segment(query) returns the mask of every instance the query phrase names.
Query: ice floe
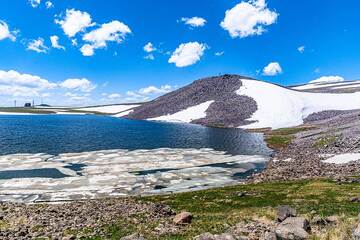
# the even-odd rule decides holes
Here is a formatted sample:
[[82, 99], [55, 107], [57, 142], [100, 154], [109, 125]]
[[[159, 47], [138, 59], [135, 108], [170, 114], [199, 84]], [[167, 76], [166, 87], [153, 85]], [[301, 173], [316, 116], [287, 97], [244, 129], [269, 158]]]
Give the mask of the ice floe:
[[[239, 155], [229, 155], [223, 152], [205, 148], [201, 149], [178, 149], [162, 148], [150, 150], [110, 150], [76, 153], [69, 153], [56, 155], [42, 154], [16, 154], [0, 156], [0, 201], [36, 202], [43, 201], [63, 201], [77, 199], [88, 199], [115, 196], [124, 196], [140, 194], [157, 194], [195, 190], [238, 183], [239, 179], [233, 176], [244, 174], [263, 167], [270, 157], [257, 155], [253, 156]], [[57, 177], [27, 176], [30, 169], [35, 172], [40, 169], [52, 169], [64, 175], [64, 177]], [[3, 177], [10, 171], [18, 177]]]

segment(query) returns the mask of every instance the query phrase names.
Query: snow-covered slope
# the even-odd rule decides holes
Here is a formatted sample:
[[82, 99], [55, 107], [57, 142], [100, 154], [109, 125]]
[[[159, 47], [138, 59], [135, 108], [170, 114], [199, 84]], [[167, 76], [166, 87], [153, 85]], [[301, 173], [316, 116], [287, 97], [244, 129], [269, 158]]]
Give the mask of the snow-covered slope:
[[360, 108], [360, 92], [353, 93], [333, 94], [301, 92], [285, 88], [272, 84], [260, 81], [248, 80], [242, 80], [242, 85], [236, 94], [249, 96], [257, 102], [258, 109], [249, 120], [257, 121], [243, 127], [248, 128], [266, 128], [264, 127], [278, 128], [289, 127], [299, 125], [303, 123], [303, 119], [312, 113], [319, 112], [326, 110], [348, 110]]
[[[234, 127], [239, 127], [248, 129], [267, 128], [279, 128], [296, 126], [302, 124], [304, 119], [311, 114], [328, 110], [345, 110], [360, 109], [360, 92], [342, 93], [321, 93], [296, 90], [265, 82], [251, 79], [236, 75], [226, 75], [215, 77], [202, 79], [198, 80], [191, 84], [138, 107], [131, 109], [128, 115], [120, 115], [124, 117], [134, 119], [141, 119], [161, 121], [174, 121], [201, 124], [209, 126]], [[344, 85], [334, 85], [337, 87]], [[354, 81], [352, 84], [358, 84]]]
[[313, 92], [321, 92], [336, 93], [349, 92], [353, 92], [360, 91], [360, 81], [343, 81], [341, 82], [319, 82], [321, 83], [316, 82], [312, 82], [307, 84], [296, 86], [291, 87], [292, 89], [297, 90]]
[[94, 112], [104, 113], [113, 114], [120, 113], [139, 106], [141, 105], [137, 104], [120, 104], [118, 105], [108, 105], [104, 106], [88, 107], [76, 109], [76, 110]]

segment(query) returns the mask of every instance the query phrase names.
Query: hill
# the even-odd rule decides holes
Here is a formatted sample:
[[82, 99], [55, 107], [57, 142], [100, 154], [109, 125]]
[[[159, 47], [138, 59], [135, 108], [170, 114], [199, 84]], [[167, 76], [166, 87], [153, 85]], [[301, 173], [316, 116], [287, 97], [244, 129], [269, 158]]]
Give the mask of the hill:
[[360, 92], [342, 93], [316, 93], [303, 90], [288, 88], [273, 84], [237, 75], [222, 75], [224, 76], [211, 77], [198, 80], [184, 87], [153, 100], [133, 109], [124, 117], [132, 119], [137, 119], [174, 122], [182, 122], [200, 124], [208, 126], [227, 127], [240, 127], [249, 129], [270, 128], [280, 128], [296, 126], [302, 124], [305, 118], [314, 113], [330, 110], [351, 110], [360, 108]]

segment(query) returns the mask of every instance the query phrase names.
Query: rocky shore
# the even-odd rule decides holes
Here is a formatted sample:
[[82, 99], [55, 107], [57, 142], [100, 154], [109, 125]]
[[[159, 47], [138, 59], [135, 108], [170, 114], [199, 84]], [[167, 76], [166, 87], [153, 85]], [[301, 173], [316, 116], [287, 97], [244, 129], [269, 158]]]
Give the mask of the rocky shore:
[[[360, 110], [355, 110], [351, 111], [326, 111], [310, 115], [305, 121], [305, 124], [296, 128], [288, 130], [288, 132], [294, 131], [298, 133], [290, 134], [282, 137], [291, 140], [290, 143], [277, 149], [275, 156], [269, 163], [266, 169], [262, 172], [253, 176], [251, 180], [257, 182], [262, 181], [285, 180], [307, 179], [321, 177], [328, 177], [341, 180], [347, 177], [360, 175], [360, 157], [356, 154], [360, 153]], [[339, 162], [327, 160], [337, 156]]]

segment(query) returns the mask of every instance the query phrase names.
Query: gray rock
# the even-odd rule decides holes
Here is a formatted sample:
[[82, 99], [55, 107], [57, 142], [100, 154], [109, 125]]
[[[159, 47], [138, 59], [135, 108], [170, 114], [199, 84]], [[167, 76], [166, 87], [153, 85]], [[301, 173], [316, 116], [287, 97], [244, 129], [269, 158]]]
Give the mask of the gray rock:
[[234, 236], [230, 234], [226, 233], [222, 233], [224, 234], [216, 235], [215, 236], [214, 240], [235, 240]]
[[360, 223], [358, 223], [353, 232], [353, 239], [356, 240], [360, 240]]
[[121, 238], [121, 240], [145, 240], [145, 238], [141, 235], [137, 233], [134, 233], [134, 234], [126, 236]]
[[285, 205], [283, 206], [279, 206], [277, 210], [277, 217], [279, 222], [281, 222], [285, 220], [286, 218], [291, 217], [296, 217], [296, 210], [290, 207], [290, 206]]
[[326, 225], [328, 222], [323, 218], [319, 216], [314, 216], [311, 221], [310, 223], [313, 225]]
[[195, 240], [215, 240], [215, 236], [213, 234], [206, 232], [208, 233], [204, 233], [193, 238]]
[[350, 200], [350, 202], [360, 202], [360, 197], [351, 197]]
[[185, 211], [183, 212], [182, 212], [178, 214], [173, 218], [173, 222], [176, 224], [186, 224], [191, 223], [193, 216], [191, 213]]
[[275, 232], [266, 232], [264, 236], [264, 240], [277, 240], [277, 238]]
[[336, 216], [328, 216], [330, 217], [326, 217], [325, 220], [328, 224], [337, 224], [338, 222], [338, 217]]
[[308, 232], [310, 228], [308, 220], [302, 217], [288, 217], [282, 222], [278, 225], [275, 231], [278, 240], [303, 240], [308, 238]]

